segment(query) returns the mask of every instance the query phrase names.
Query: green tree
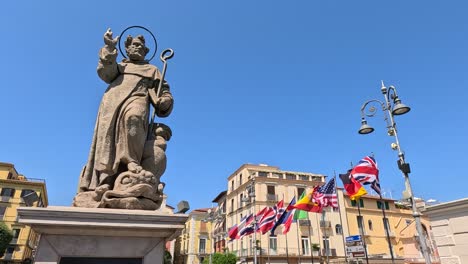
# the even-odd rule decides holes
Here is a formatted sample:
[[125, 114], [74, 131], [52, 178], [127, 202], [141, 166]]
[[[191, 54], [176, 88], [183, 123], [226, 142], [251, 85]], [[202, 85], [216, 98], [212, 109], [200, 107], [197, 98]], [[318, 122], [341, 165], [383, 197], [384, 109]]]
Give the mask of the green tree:
[[[227, 254], [219, 253], [215, 253], [211, 255], [212, 260], [212, 264], [235, 264], [237, 260], [237, 258], [235, 254], [231, 253], [225, 253]], [[204, 259], [203, 264], [209, 264], [209, 256], [208, 256]]]
[[13, 235], [11, 231], [8, 227], [4, 222], [0, 222], [0, 256], [1, 258], [4, 254], [4, 253], [7, 248], [13, 237]]
[[169, 251], [165, 250], [164, 257], [164, 264], [171, 264], [172, 262], [172, 257]]

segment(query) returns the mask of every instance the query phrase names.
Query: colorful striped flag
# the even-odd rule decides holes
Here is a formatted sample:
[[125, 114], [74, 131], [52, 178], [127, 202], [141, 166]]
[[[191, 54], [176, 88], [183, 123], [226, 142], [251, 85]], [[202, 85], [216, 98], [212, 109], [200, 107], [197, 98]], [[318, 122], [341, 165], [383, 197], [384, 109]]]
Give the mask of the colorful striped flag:
[[332, 178], [324, 185], [317, 189], [317, 190], [314, 197], [319, 204], [323, 207], [329, 207], [338, 208], [338, 201], [336, 191], [336, 183], [334, 178]]

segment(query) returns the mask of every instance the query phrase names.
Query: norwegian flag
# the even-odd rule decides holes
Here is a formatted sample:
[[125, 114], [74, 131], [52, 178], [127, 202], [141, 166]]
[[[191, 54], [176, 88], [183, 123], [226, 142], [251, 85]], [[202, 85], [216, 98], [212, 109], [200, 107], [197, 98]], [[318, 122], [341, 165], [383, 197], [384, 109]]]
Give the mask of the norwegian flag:
[[323, 207], [329, 207], [338, 208], [338, 200], [336, 192], [336, 183], [335, 178], [332, 178], [324, 185], [318, 188], [314, 195], [315, 200]]
[[283, 200], [279, 201], [276, 205], [272, 207], [268, 207], [265, 211], [262, 218], [260, 220], [258, 224], [258, 230], [263, 234], [267, 233], [268, 231], [272, 229], [276, 221], [281, 215], [279, 212], [280, 210], [283, 206]]
[[379, 170], [376, 162], [374, 158], [369, 156], [367, 156], [362, 159], [359, 162], [351, 171], [351, 176], [355, 179], [360, 183], [364, 185], [370, 184], [372, 189], [373, 189], [379, 194], [381, 193], [379, 179]]
[[240, 222], [238, 226], [238, 232], [236, 238], [240, 238], [246, 235], [248, 235], [252, 228], [253, 231], [253, 227], [251, 227], [251, 223], [252, 223], [254, 218], [252, 213], [248, 215], [243, 217]]

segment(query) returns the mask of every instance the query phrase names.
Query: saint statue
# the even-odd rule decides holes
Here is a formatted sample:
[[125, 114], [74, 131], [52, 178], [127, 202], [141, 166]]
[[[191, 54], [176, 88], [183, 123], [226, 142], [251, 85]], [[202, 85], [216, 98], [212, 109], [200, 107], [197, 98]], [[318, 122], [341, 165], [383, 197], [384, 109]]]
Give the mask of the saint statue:
[[[155, 114], [159, 117], [165, 117], [169, 116], [173, 108], [174, 101], [168, 85], [164, 80], [158, 68], [144, 59], [150, 50], [145, 43], [145, 38], [141, 35], [134, 37], [128, 36], [125, 41], [126, 58], [118, 64], [116, 60], [118, 53], [116, 46], [119, 37], [113, 38], [112, 32], [109, 28], [104, 35], [104, 47], [100, 50], [97, 71], [100, 78], [109, 85], [103, 96], [98, 113], [88, 160], [80, 175], [78, 193], [75, 197], [73, 205], [80, 207], [99, 207], [156, 210], [161, 205], [163, 184], [159, 180], [166, 167], [166, 143], [170, 138], [172, 133], [169, 127], [161, 123], [149, 124], [150, 105], [154, 107]], [[160, 93], [156, 94], [155, 89], [159, 86], [162, 81]]]

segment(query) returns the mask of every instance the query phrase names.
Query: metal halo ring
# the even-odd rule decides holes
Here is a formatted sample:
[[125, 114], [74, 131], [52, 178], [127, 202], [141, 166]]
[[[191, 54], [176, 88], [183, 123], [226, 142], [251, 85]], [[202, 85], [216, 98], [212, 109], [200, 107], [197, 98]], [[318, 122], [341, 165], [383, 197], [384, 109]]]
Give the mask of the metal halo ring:
[[128, 58], [123, 54], [121, 47], [121, 41], [122, 37], [127, 30], [134, 28], [139, 28], [144, 30], [148, 32], [152, 37], [155, 43], [155, 49], [152, 55], [148, 60], [149, 61], [151, 61], [154, 57], [156, 55], [157, 47], [157, 42], [155, 37], [151, 31], [146, 28], [142, 26], [130, 26], [123, 30], [121, 34], [119, 36], [119, 50], [122, 56], [126, 59]]

